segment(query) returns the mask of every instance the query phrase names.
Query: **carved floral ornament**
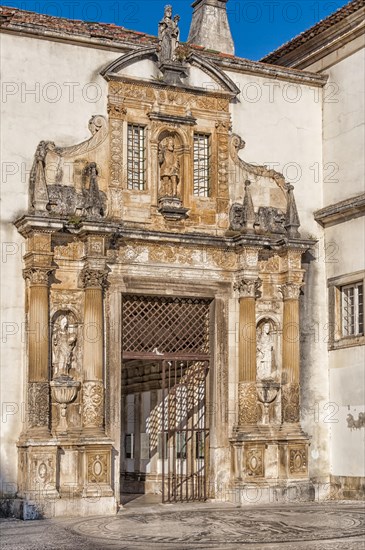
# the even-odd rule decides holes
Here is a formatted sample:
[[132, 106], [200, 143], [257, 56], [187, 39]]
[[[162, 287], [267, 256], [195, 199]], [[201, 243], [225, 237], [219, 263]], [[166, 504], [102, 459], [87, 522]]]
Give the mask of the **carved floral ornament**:
[[299, 298], [301, 289], [304, 285], [304, 283], [290, 282], [284, 284], [279, 287], [279, 291], [282, 295], [284, 300], [298, 300]]
[[259, 278], [255, 279], [249, 279], [241, 278], [235, 283], [233, 287], [235, 291], [239, 292], [240, 296], [246, 298], [254, 298], [259, 297], [259, 290], [263, 282]]
[[90, 288], [94, 288], [105, 289], [107, 284], [108, 272], [107, 270], [99, 270], [87, 268], [84, 268], [80, 274], [82, 284], [85, 289]]
[[255, 424], [257, 421], [257, 396], [256, 383], [254, 382], [252, 383], [240, 383], [238, 389], [239, 411], [239, 425], [251, 424]]
[[26, 268], [23, 272], [24, 279], [29, 280], [30, 284], [32, 285], [49, 286], [49, 281], [50, 275], [53, 273], [54, 269], [46, 268], [47, 269], [41, 268]]
[[84, 427], [93, 427], [97, 428], [103, 426], [103, 412], [104, 396], [103, 383], [96, 381], [94, 382], [85, 382], [83, 386], [83, 406], [82, 415]]

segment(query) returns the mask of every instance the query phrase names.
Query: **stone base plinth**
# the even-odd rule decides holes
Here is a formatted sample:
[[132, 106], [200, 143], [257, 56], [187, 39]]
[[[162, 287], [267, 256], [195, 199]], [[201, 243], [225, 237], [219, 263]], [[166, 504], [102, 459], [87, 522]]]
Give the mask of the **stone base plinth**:
[[49, 517], [69, 515], [78, 515], [82, 516], [112, 513], [116, 513], [116, 502], [111, 484], [112, 480], [112, 442], [105, 437], [99, 439], [81, 438], [77, 441], [66, 437], [40, 442], [22, 440], [18, 445], [19, 460], [18, 489], [18, 497], [13, 505], [15, 516], [25, 519], [39, 519], [43, 517]]
[[25, 498], [9, 499], [0, 503], [0, 507], [4, 512], [7, 517], [13, 517], [24, 520], [34, 520], [58, 517], [82, 517], [112, 515], [117, 513], [117, 504], [115, 499], [112, 495], [111, 497], [106, 497], [64, 498], [44, 500], [29, 500]]
[[[239, 499], [239, 504], [243, 503], [245, 492], [249, 495], [246, 499], [249, 503], [253, 498], [256, 491], [259, 500], [284, 502], [300, 489], [296, 498], [307, 500], [313, 500], [314, 492], [309, 481], [308, 466], [308, 456], [309, 438], [302, 431], [299, 425], [287, 427], [283, 425], [275, 426], [257, 426], [249, 432], [244, 432], [237, 429], [231, 439], [232, 451], [233, 474], [234, 500]], [[236, 492], [242, 496], [237, 497]]]

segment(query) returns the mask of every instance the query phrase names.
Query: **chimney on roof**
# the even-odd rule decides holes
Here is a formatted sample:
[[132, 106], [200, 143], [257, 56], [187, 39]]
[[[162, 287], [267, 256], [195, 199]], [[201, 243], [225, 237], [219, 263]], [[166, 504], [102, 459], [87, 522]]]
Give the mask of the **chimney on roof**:
[[234, 45], [229, 25], [226, 7], [227, 0], [195, 0], [192, 5], [194, 9], [190, 30], [188, 38], [188, 43], [195, 44], [210, 49], [216, 50], [223, 53], [234, 54]]

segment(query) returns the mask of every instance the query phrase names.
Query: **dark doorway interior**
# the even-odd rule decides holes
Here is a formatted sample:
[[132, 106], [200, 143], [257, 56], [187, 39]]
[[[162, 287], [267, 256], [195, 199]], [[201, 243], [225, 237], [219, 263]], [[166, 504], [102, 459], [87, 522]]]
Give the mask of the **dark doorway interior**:
[[208, 380], [210, 361], [209, 343], [210, 339], [210, 310], [211, 300], [193, 298], [147, 297], [125, 295], [123, 299], [122, 425], [121, 474], [122, 493], [137, 494], [149, 493], [160, 494], [163, 502], [174, 502], [207, 499], [207, 491], [209, 440], [209, 427], [207, 422]]

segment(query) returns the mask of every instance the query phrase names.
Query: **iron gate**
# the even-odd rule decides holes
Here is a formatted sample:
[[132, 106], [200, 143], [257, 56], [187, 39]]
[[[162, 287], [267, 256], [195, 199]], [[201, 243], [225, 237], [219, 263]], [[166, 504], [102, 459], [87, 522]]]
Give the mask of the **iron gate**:
[[207, 377], [209, 370], [210, 346], [210, 313], [211, 299], [123, 295], [123, 304], [122, 326], [123, 334], [123, 360], [133, 360], [137, 359], [162, 363], [161, 380], [162, 397], [159, 442], [158, 446], [162, 469], [161, 489], [163, 502], [171, 502], [195, 500], [205, 500], [207, 496], [207, 476], [209, 441], [209, 428], [207, 422]]
[[208, 436], [208, 428], [206, 424], [206, 383], [209, 366], [208, 362], [175, 360], [175, 361], [163, 361], [162, 390], [163, 388], [162, 419], [163, 433], [161, 445], [162, 457], [162, 502], [171, 502], [195, 500], [206, 500], [207, 496], [206, 482], [207, 452], [209, 447]]

